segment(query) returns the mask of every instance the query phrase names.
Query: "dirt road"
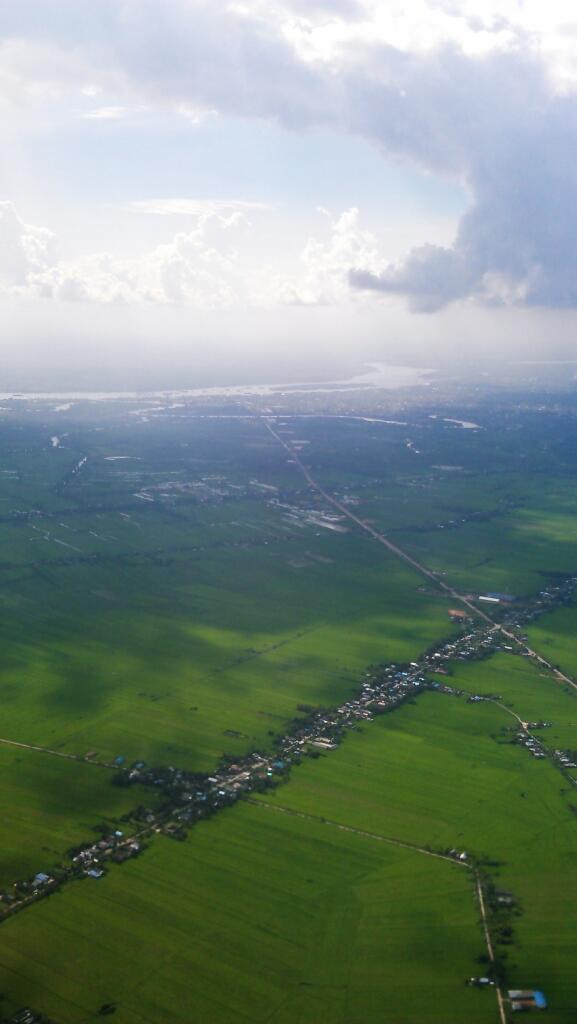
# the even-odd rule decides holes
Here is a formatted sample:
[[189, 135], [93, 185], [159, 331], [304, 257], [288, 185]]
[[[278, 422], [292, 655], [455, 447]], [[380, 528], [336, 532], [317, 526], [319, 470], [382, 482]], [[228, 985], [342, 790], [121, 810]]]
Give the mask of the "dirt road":
[[46, 754], [78, 762], [94, 765], [100, 767], [111, 769], [115, 769], [119, 767], [111, 763], [104, 762], [78, 755], [55, 750], [38, 745], [15, 741], [10, 739], [0, 737], [0, 744], [16, 747]]

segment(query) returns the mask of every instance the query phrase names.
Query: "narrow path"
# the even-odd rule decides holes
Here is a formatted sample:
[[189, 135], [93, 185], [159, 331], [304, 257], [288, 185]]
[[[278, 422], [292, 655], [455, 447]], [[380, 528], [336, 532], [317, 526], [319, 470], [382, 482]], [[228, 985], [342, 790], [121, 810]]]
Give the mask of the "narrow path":
[[110, 769], [117, 769], [116, 765], [106, 762], [102, 762], [91, 758], [87, 758], [81, 755], [73, 754], [55, 750], [38, 745], [15, 741], [10, 739], [0, 737], [0, 744], [11, 746], [51, 755], [73, 761]]
[[[476, 890], [487, 951], [491, 964], [495, 964], [495, 955], [488, 924], [486, 909], [482, 885], [479, 874], [475, 871]], [[496, 983], [495, 988], [500, 1019], [501, 1024], [507, 1024], [507, 1019], [504, 1004], [503, 996], [499, 986]]]
[[470, 865], [466, 861], [461, 861], [447, 855], [439, 853], [409, 842], [349, 826], [324, 817], [298, 811], [261, 800], [248, 798], [246, 802], [252, 805], [315, 823], [319, 823], [370, 839], [406, 849], [449, 862], [453, 865], [470, 869]]
[[[254, 806], [273, 811], [316, 823], [321, 823], [358, 836], [398, 847], [446, 861], [457, 867], [461, 867], [474, 872], [476, 891], [481, 917], [482, 927], [488, 956], [491, 964], [495, 964], [495, 955], [488, 922], [485, 901], [480, 877], [476, 869], [466, 862], [455, 859], [451, 857], [405, 841], [345, 825], [326, 818], [276, 805], [263, 800], [257, 800], [249, 798], [246, 802]], [[500, 1021], [500, 1024], [507, 1024], [507, 1019], [502, 992], [497, 984], [495, 990]]]
[[485, 698], [487, 702], [492, 703], [514, 718], [521, 727], [524, 732], [528, 732], [528, 722], [524, 720], [511, 709], [499, 701], [491, 698]]

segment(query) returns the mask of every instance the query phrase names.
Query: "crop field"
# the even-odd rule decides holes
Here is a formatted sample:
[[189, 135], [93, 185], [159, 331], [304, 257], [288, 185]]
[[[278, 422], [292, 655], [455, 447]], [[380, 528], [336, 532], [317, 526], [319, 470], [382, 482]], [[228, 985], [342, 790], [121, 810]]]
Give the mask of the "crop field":
[[[61, 861], [64, 853], [71, 847], [84, 840], [90, 840], [95, 825], [119, 826], [119, 817], [133, 809], [141, 796], [139, 790], [130, 792], [110, 784], [112, 771], [95, 765], [79, 763], [32, 751], [0, 745], [0, 801], [2, 808], [2, 844], [0, 862], [0, 890], [15, 880], [29, 877], [40, 871], [48, 872]], [[153, 802], [155, 796], [146, 793], [147, 803]]]
[[[49, 443], [61, 428], [25, 417], [5, 431], [0, 480], [0, 691], [3, 738], [82, 756], [89, 752], [104, 762], [117, 758], [210, 771], [225, 753], [234, 757], [258, 746], [265, 750], [304, 706], [339, 703], [353, 691], [369, 662], [411, 658], [436, 638], [451, 633], [446, 601], [418, 592], [419, 577], [382, 551], [376, 556], [369, 541], [348, 530], [339, 532], [311, 520], [310, 509], [321, 512], [312, 498], [289, 494], [280, 507], [269, 500], [285, 476], [302, 483], [257, 425], [260, 448], [254, 449], [255, 424], [232, 430], [228, 421], [156, 424], [154, 432], [123, 414], [117, 422], [68, 424], [58, 448]], [[130, 810], [141, 798], [111, 786], [108, 773], [96, 767], [0, 747], [4, 805], [0, 875], [1, 884], [52, 867], [73, 843], [89, 837], [92, 826]], [[72, 478], [69, 471], [87, 455], [89, 460]], [[257, 475], [277, 483], [259, 485]]]
[[[446, 601], [418, 592], [420, 578], [360, 535], [314, 518], [323, 512], [312, 497], [270, 502], [276, 483], [257, 488], [255, 473], [278, 482], [286, 472], [286, 457], [254, 423], [242, 427], [233, 449], [229, 422], [165, 424], [136, 441], [134, 426], [116, 426], [115, 447], [106, 438], [109, 428], [91, 432], [83, 424], [68, 465], [88, 451], [88, 462], [68, 483], [59, 500], [69, 504], [53, 515], [54, 475], [47, 472], [40, 486], [37, 453], [27, 501], [47, 514], [0, 522], [0, 634], [4, 648], [0, 676], [5, 736], [79, 754], [95, 749], [105, 760], [118, 756], [209, 770], [224, 752], [235, 754], [269, 743], [280, 727], [298, 713], [299, 704], [335, 704], [347, 696], [370, 661], [411, 659], [432, 641], [450, 632]], [[28, 480], [27, 455], [33, 441], [27, 434], [25, 449], [15, 456], [19, 474]], [[64, 458], [67, 448], [43, 448], [46, 463]], [[254, 456], [255, 428], [262, 445]]]
[[[577, 983], [573, 966], [577, 935], [577, 892], [573, 881], [577, 845], [574, 794], [570, 786], [549, 762], [537, 762], [521, 747], [511, 745], [503, 731], [509, 724], [506, 713], [492, 704], [466, 704], [463, 698], [425, 693], [415, 704], [378, 720], [349, 738], [339, 751], [302, 766], [290, 783], [264, 799], [270, 803], [390, 837], [442, 849], [457, 847], [485, 861], [498, 888], [513, 894], [519, 914], [512, 919], [513, 938], [507, 935], [500, 951], [505, 954], [508, 980], [513, 987], [542, 987], [550, 998], [549, 1020], [565, 1024], [577, 1013]], [[483, 669], [476, 667], [471, 682], [477, 684]], [[466, 668], [459, 673], [460, 685], [468, 683]]]
[[514, 471], [506, 475], [445, 472], [435, 470], [406, 478], [390, 487], [370, 487], [360, 492], [358, 511], [431, 568], [447, 575], [461, 589], [473, 592], [500, 591], [523, 595], [539, 591], [552, 576], [577, 570], [577, 529], [574, 512], [577, 501], [577, 486], [572, 480], [553, 478], [537, 482]]
[[446, 529], [436, 533], [400, 534], [413, 554], [435, 570], [446, 573], [461, 589], [479, 593], [485, 591], [501, 591], [521, 595], [537, 592], [555, 574], [571, 573], [577, 571], [577, 527], [573, 511], [577, 498], [577, 488], [565, 509], [527, 509], [479, 524], [469, 523], [461, 529]]
[[[271, 542], [262, 550], [205, 553], [202, 559], [149, 566], [75, 566], [52, 569], [13, 584], [4, 606], [0, 633], [6, 642], [0, 681], [5, 736], [79, 753], [93, 748], [106, 758], [117, 756], [157, 761], [177, 758], [187, 766], [207, 770], [224, 749], [236, 752], [266, 741], [269, 729], [294, 717], [299, 703], [334, 704], [351, 691], [368, 663], [377, 660], [408, 660], [435, 639], [451, 632], [446, 602], [417, 592], [419, 578], [383, 552], [375, 556], [368, 541], [358, 537], [316, 538], [313, 534], [292, 545]], [[416, 614], [420, 622], [417, 634], [411, 624]], [[231, 729], [245, 736], [227, 738]]]
[[[254, 750], [270, 752], [295, 718], [348, 701], [372, 665], [408, 662], [457, 630], [446, 613], [453, 600], [376, 542], [307, 484], [294, 453], [341, 502], [462, 591], [536, 594], [558, 575], [577, 571], [575, 432], [562, 416], [520, 423], [461, 409], [442, 415], [427, 407], [377, 418], [346, 415], [349, 399], [340, 397], [338, 415], [277, 414], [273, 425], [292, 453], [269, 432], [258, 407], [238, 403], [73, 403], [71, 407], [13, 403], [0, 414], [0, 694], [3, 737], [67, 754], [212, 773], [222, 758], [233, 761]], [[513, 911], [493, 924], [499, 959], [511, 984], [545, 989], [551, 1024], [568, 1024], [577, 1014], [573, 961], [577, 940], [575, 796], [570, 778], [513, 742], [517, 715], [524, 721], [548, 720], [542, 741], [565, 750], [577, 749], [577, 693], [520, 657], [499, 655], [484, 662], [456, 665], [450, 683], [477, 694], [498, 695], [504, 707], [434, 693], [357, 729], [336, 752], [305, 760], [286, 784], [198, 824], [182, 844], [154, 834], [144, 854], [96, 879], [74, 882], [3, 923], [0, 935], [0, 1017], [24, 1002], [39, 1008], [58, 1024], [82, 1024], [112, 1005], [119, 1024], [263, 1022], [267, 1024], [496, 1022], [495, 992], [466, 988], [464, 980], [487, 971], [472, 870], [425, 852], [456, 847], [480, 859], [489, 884], [514, 895]], [[112, 785], [109, 769], [0, 744], [1, 833], [0, 888], [54, 867], [70, 847], [114, 826], [140, 803], [152, 807], [156, 793]], [[530, 641], [547, 658], [576, 673], [574, 609], [561, 609], [529, 628]], [[419, 852], [361, 835], [356, 829], [421, 847]], [[532, 444], [531, 473], [521, 472], [527, 443]]]
[[[500, 702], [527, 722], [547, 721], [551, 726], [538, 733], [548, 747], [577, 751], [577, 692], [562, 681], [558, 681], [549, 673], [545, 673], [530, 660], [505, 654], [498, 654], [488, 660], [481, 663], [464, 666], [457, 664], [449, 683], [457, 687], [462, 687], [473, 693], [500, 697]], [[559, 612], [545, 616], [542, 622], [543, 628], [557, 620]], [[546, 658], [551, 656], [541, 641], [538, 645]], [[513, 731], [518, 728], [514, 720], [507, 722], [503, 719], [504, 725], [508, 724]]]
[[86, 880], [36, 906], [34, 913], [13, 918], [3, 927], [0, 959], [6, 1010], [24, 1003], [43, 1006], [49, 1015], [63, 1024], [96, 1019], [101, 1006], [114, 1004], [117, 1024], [172, 1020], [186, 1024], [234, 1024], [245, 1021], [281, 1024], [395, 1020], [396, 1024], [466, 1020], [470, 1024], [490, 1024], [495, 1018], [494, 993], [467, 989], [462, 982], [475, 970], [475, 960], [483, 949], [470, 877], [458, 866], [314, 823], [244, 805], [200, 826], [184, 845], [161, 839], [139, 860], [114, 870], [102, 881]]
[[530, 642], [539, 647], [545, 657], [552, 663], [561, 667], [563, 671], [573, 677], [577, 677], [577, 646], [575, 640], [577, 633], [577, 608], [561, 608], [532, 625], [528, 631]]
[[[428, 417], [400, 426], [371, 422], [335, 422], [308, 419], [296, 427], [299, 437], [311, 440], [303, 454], [308, 465], [316, 467], [325, 482], [337, 490], [356, 494], [357, 512], [400, 543], [433, 570], [447, 574], [458, 587], [474, 591], [497, 590], [521, 594], [536, 592], [554, 573], [577, 571], [577, 530], [574, 513], [577, 497], [572, 451], [565, 447], [567, 439], [558, 437], [559, 424], [553, 420], [532, 439], [532, 424], [524, 422], [522, 438], [511, 428], [503, 445], [503, 423], [486, 423], [479, 431], [459, 428], [437, 417], [432, 423]], [[518, 471], [531, 450], [531, 474]]]

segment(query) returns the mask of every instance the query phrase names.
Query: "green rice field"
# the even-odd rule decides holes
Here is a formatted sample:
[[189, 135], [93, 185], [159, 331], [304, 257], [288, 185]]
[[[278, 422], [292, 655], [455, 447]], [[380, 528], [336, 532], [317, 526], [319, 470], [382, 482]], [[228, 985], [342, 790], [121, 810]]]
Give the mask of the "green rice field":
[[[570, 1024], [577, 1016], [574, 962], [577, 945], [577, 803], [572, 776], [514, 743], [517, 720], [551, 722], [538, 736], [553, 748], [577, 750], [577, 693], [527, 659], [502, 653], [483, 662], [455, 664], [448, 682], [473, 694], [499, 697], [498, 705], [432, 692], [348, 734], [340, 749], [295, 766], [287, 783], [196, 825], [183, 843], [153, 833], [143, 854], [98, 878], [75, 881], [3, 922], [0, 929], [0, 1021], [25, 1004], [56, 1024], [82, 1024], [110, 1015], [121, 1024], [260, 1024], [498, 1024], [496, 991], [465, 986], [488, 969], [472, 868], [430, 854], [465, 850], [490, 893], [511, 893], [512, 909], [490, 917], [504, 987], [541, 987], [548, 997], [550, 1024]], [[447, 613], [454, 600], [339, 514], [309, 484], [266, 427], [267, 405], [250, 407], [233, 401], [169, 406], [77, 402], [60, 413], [45, 403], [10, 402], [0, 416], [0, 738], [81, 757], [211, 773], [223, 757], [232, 761], [254, 750], [271, 751], [290, 723], [316, 708], [333, 708], [354, 695], [371, 666], [406, 663], [459, 630]], [[522, 598], [577, 570], [577, 491], [572, 418], [526, 411], [513, 420], [504, 407], [448, 410], [425, 404], [380, 411], [384, 420], [350, 416], [350, 396], [304, 397], [293, 419], [290, 395], [279, 398], [275, 426], [323, 486], [460, 592], [507, 591]], [[58, 866], [70, 848], [120, 824], [138, 804], [153, 805], [155, 792], [112, 785], [110, 768], [0, 743], [0, 889]], [[575, 609], [563, 607], [529, 627], [529, 641], [550, 661], [575, 674]], [[329, 403], [330, 415], [313, 415], [318, 401]], [[448, 415], [480, 424], [464, 430]]]
[[[265, 797], [266, 802], [386, 836], [429, 846], [436, 851], [457, 847], [485, 863], [497, 887], [513, 894], [521, 916], [513, 918], [514, 941], [503, 946], [510, 987], [540, 987], [549, 994], [549, 1019], [565, 1023], [577, 1012], [577, 985], [573, 968], [573, 953], [577, 939], [577, 894], [573, 881], [577, 851], [577, 828], [574, 791], [550, 762], [535, 761], [526, 751], [508, 742], [502, 728], [508, 724], [506, 712], [491, 704], [467, 704], [463, 698], [426, 693], [413, 705], [382, 718], [349, 737], [338, 752], [301, 766], [290, 784]], [[482, 670], [475, 668], [471, 682], [478, 683]], [[458, 676], [462, 685], [468, 682], [466, 668]]]
[[490, 1024], [496, 1018], [494, 993], [465, 988], [464, 981], [476, 968], [475, 959], [483, 950], [471, 881], [465, 869], [324, 826], [244, 805], [201, 826], [184, 845], [161, 839], [139, 860], [113, 870], [104, 880], [79, 882], [3, 926], [0, 960], [8, 1009], [20, 1003], [42, 1005], [51, 1017], [66, 1024], [98, 1019], [98, 1010], [107, 1003], [116, 1006], [115, 1021], [125, 1024], [171, 1020], [189, 1024], [273, 1021], [278, 1024], [393, 1020], [410, 1024], [416, 1019], [445, 1024], [447, 1010], [471, 1024]]

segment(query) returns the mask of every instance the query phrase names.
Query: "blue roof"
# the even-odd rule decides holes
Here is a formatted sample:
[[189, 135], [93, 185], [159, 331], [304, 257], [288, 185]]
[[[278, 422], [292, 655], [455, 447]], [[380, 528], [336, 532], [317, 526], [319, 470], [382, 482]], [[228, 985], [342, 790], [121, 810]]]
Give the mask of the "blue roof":
[[538, 991], [534, 991], [534, 1000], [537, 1007], [544, 1010], [547, 1006], [547, 1001], [543, 993], [537, 990]]

